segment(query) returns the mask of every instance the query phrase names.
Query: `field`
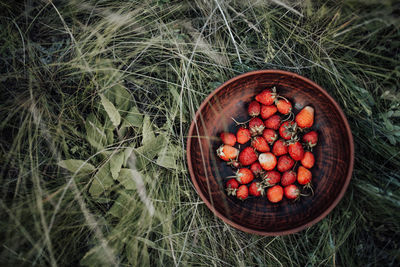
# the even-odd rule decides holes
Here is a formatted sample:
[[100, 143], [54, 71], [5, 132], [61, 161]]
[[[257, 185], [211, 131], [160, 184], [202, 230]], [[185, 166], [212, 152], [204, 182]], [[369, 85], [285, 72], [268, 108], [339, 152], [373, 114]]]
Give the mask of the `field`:
[[[88, 0], [42, 1], [0, 1], [0, 247], [0, 265], [5, 266], [130, 266], [400, 266], [400, 1], [368, 0], [363, 1], [207, 0], [92, 1]], [[348, 191], [337, 207], [321, 222], [297, 234], [279, 237], [263, 237], [244, 233], [229, 226], [213, 215], [197, 195], [189, 177], [185, 157], [187, 133], [194, 114], [204, 98], [223, 82], [239, 74], [255, 69], [283, 69], [304, 75], [321, 85], [342, 107], [350, 123], [355, 143], [355, 168]]]

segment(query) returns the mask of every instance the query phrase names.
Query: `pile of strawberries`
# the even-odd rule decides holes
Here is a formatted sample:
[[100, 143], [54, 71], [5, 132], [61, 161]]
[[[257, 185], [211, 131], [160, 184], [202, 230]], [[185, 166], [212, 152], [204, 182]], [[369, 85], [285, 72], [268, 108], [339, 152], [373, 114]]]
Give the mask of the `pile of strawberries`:
[[[300, 186], [311, 189], [312, 172], [308, 170], [314, 166], [315, 159], [311, 149], [317, 144], [318, 136], [316, 131], [311, 130], [314, 120], [314, 107], [306, 106], [295, 115], [292, 111], [292, 103], [284, 97], [277, 94], [275, 86], [271, 89], [266, 89], [259, 93], [248, 106], [248, 113], [252, 118], [247, 122], [241, 123], [235, 122], [240, 126], [236, 133], [223, 132], [219, 135], [223, 143], [217, 150], [217, 155], [237, 170], [235, 176], [227, 177], [226, 189], [228, 194], [243, 200], [247, 199], [249, 195], [256, 197], [265, 196], [265, 189], [269, 201], [273, 203], [280, 202], [284, 196], [289, 199], [297, 199], [301, 196]], [[251, 144], [240, 151], [240, 145]]]

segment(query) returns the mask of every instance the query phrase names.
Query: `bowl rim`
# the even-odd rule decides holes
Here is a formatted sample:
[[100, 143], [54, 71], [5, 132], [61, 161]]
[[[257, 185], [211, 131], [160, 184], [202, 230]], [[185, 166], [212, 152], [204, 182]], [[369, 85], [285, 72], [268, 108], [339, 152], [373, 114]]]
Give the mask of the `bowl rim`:
[[[198, 194], [211, 211], [226, 223], [240, 230], [248, 233], [266, 236], [271, 236], [286, 235], [298, 232], [315, 224], [327, 216], [337, 205], [343, 197], [349, 185], [352, 175], [354, 164], [354, 146], [352, 133], [347, 119], [343, 111], [336, 101], [321, 87], [317, 84], [309, 79], [295, 73], [281, 70], [270, 69], [268, 70], [261, 70], [251, 71], [234, 77], [225, 82], [207, 96], [198, 109], [193, 119], [188, 133], [186, 153], [188, 167], [191, 179]], [[197, 121], [198, 121], [200, 114], [204, 107], [210, 100], [213, 97], [221, 90], [234, 81], [250, 76], [261, 74], [270, 74], [270, 73], [286, 75], [294, 77], [304, 81], [304, 82], [308, 83], [317, 89], [328, 98], [338, 111], [340, 116], [344, 122], [350, 147], [350, 161], [345, 182], [341, 190], [330, 206], [314, 219], [299, 226], [287, 230], [279, 231], [262, 231], [249, 228], [234, 222], [218, 211], [214, 207], [202, 192], [196, 180], [191, 159], [191, 147], [194, 129]]]

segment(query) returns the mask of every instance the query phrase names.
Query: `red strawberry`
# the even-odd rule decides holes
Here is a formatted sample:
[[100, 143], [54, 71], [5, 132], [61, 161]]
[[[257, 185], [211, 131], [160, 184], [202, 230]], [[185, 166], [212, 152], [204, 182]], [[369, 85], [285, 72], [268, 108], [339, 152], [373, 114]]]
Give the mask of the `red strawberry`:
[[217, 154], [222, 160], [227, 161], [231, 160], [232, 159], [236, 159], [239, 153], [239, 150], [234, 147], [227, 145], [221, 145], [217, 150]]
[[266, 152], [270, 151], [270, 149], [266, 140], [261, 136], [257, 136], [252, 139], [251, 145], [256, 151], [261, 152]]
[[312, 177], [312, 172], [302, 166], [299, 166], [297, 176], [297, 180], [299, 184], [303, 185], [310, 184]]
[[318, 135], [316, 131], [311, 131], [305, 134], [304, 135], [302, 139], [311, 149], [313, 147], [317, 144], [318, 140]]
[[271, 129], [264, 129], [263, 134], [262, 134], [264, 138], [270, 145], [273, 144], [278, 137], [277, 133], [275, 133], [277, 132]]
[[273, 146], [272, 151], [276, 156], [280, 156], [288, 153], [288, 148], [286, 142], [282, 139], [280, 139], [276, 141]]
[[264, 177], [261, 179], [263, 179], [263, 183], [267, 185], [268, 186], [274, 185], [280, 182], [281, 178], [281, 174], [277, 171], [268, 171]]
[[254, 178], [254, 176], [251, 170], [246, 168], [242, 168], [238, 170], [236, 174], [236, 180], [241, 184], [247, 184], [251, 182]]
[[248, 114], [253, 117], [258, 116], [260, 113], [260, 103], [256, 101], [252, 101], [252, 103], [251, 101], [248, 107]]
[[285, 121], [279, 128], [279, 132], [280, 136], [286, 140], [288, 140], [292, 138], [292, 136], [294, 136], [297, 130], [296, 124], [292, 121]]
[[265, 127], [270, 129], [277, 130], [278, 130], [281, 123], [281, 119], [279, 115], [274, 115], [265, 120], [264, 123]]
[[294, 183], [296, 180], [296, 173], [294, 171], [290, 170], [291, 171], [285, 171], [282, 175], [281, 182], [282, 186], [287, 186]]
[[264, 188], [261, 183], [257, 182], [253, 182], [249, 187], [249, 193], [250, 195], [258, 197], [264, 195], [265, 193]]
[[268, 171], [274, 169], [277, 164], [277, 160], [274, 154], [267, 152], [268, 153], [263, 153], [259, 155], [258, 159], [263, 169]]
[[276, 105], [277, 109], [280, 113], [285, 115], [290, 113], [292, 109], [292, 105], [291, 102], [285, 99], [278, 99], [280, 100], [276, 101]]
[[315, 162], [315, 160], [314, 156], [311, 152], [307, 151], [304, 153], [304, 157], [301, 159], [301, 163], [304, 167], [309, 169], [313, 167]]
[[244, 144], [250, 140], [251, 138], [251, 134], [249, 129], [242, 127], [240, 127], [236, 134], [237, 142], [240, 144]]
[[283, 155], [278, 159], [277, 170], [281, 172], [284, 172], [292, 168], [295, 162], [292, 158], [287, 155]]
[[272, 91], [268, 89], [263, 90], [263, 91], [256, 96], [255, 99], [259, 102], [264, 105], [271, 105], [273, 104], [276, 97], [275, 86], [272, 90]]
[[270, 202], [275, 203], [276, 203], [282, 200], [283, 196], [283, 188], [281, 186], [277, 185], [274, 186], [268, 189], [267, 193], [267, 197]]
[[250, 165], [256, 161], [257, 161], [257, 155], [252, 147], [246, 147], [240, 152], [239, 157], [239, 161], [243, 166], [247, 166]]
[[312, 126], [314, 122], [314, 108], [313, 108], [310, 106], [306, 106], [297, 114], [295, 120], [297, 124], [300, 128], [308, 128]]
[[249, 128], [252, 136], [259, 135], [261, 135], [265, 127], [263, 122], [260, 118], [256, 117], [255, 117], [251, 119], [249, 123]]
[[275, 105], [271, 105], [267, 106], [266, 105], [262, 105], [261, 108], [261, 114], [260, 112], [262, 119], [266, 119], [270, 117], [277, 112], [277, 107]]
[[302, 160], [302, 159], [304, 155], [304, 151], [303, 147], [300, 142], [296, 141], [293, 144], [293, 142], [289, 144], [288, 149], [289, 154], [293, 159], [297, 161]]
[[291, 184], [291, 185], [285, 187], [284, 190], [284, 194], [286, 198], [291, 199], [296, 199], [300, 197], [300, 191], [296, 185], [295, 184]]
[[258, 161], [251, 164], [250, 169], [256, 177], [257, 176], [261, 176], [264, 172], [264, 171], [261, 166], [259, 162]]
[[237, 189], [236, 194], [237, 198], [241, 200], [243, 200], [247, 199], [249, 193], [248, 191], [248, 187], [246, 185], [242, 185]]
[[236, 181], [237, 180], [232, 178], [231, 180], [230, 178], [226, 184], [226, 190], [228, 195], [236, 195], [237, 188], [239, 187], [239, 183]]
[[220, 137], [223, 143], [227, 145], [234, 146], [236, 142], [236, 136], [232, 133], [226, 132], [224, 132], [220, 134]]

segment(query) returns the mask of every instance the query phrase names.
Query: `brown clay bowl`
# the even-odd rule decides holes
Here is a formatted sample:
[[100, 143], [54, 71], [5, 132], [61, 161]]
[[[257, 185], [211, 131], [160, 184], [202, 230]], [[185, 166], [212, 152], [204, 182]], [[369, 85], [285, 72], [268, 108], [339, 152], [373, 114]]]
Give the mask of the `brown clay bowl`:
[[[247, 73], [238, 76], [224, 83], [206, 98], [197, 112], [190, 128], [187, 141], [187, 158], [190, 175], [193, 183], [198, 193], [207, 206], [221, 219], [227, 223], [243, 231], [261, 235], [283, 235], [297, 232], [316, 223], [326, 216], [338, 203], [343, 196], [349, 184], [353, 170], [354, 154], [354, 148], [351, 130], [344, 114], [336, 102], [318, 85], [306, 78], [294, 73], [277, 70], [261, 70]], [[315, 121], [313, 127], [319, 134], [318, 144], [313, 150], [316, 160], [315, 166], [312, 168], [314, 195], [302, 198], [296, 202], [290, 201], [285, 199], [277, 204], [270, 203], [265, 197], [259, 198], [252, 198], [242, 201], [226, 194], [225, 187], [226, 177], [234, 174], [234, 170], [216, 156], [216, 150], [222, 143], [218, 139], [219, 133], [223, 131], [236, 132], [237, 126], [231, 118], [241, 121], [248, 121], [247, 105], [259, 91], [276, 86], [278, 93], [286, 97], [295, 103], [294, 108], [295, 114], [306, 105], [312, 105], [315, 110]]]

